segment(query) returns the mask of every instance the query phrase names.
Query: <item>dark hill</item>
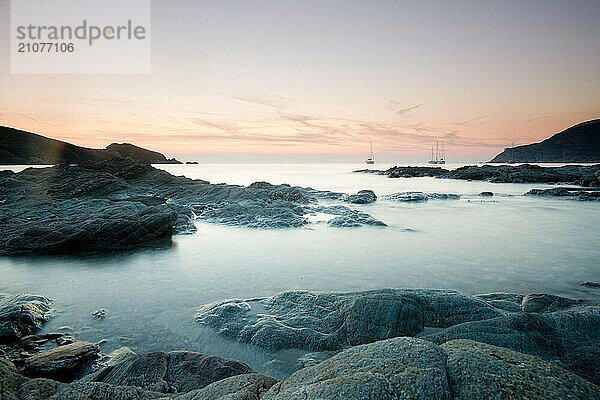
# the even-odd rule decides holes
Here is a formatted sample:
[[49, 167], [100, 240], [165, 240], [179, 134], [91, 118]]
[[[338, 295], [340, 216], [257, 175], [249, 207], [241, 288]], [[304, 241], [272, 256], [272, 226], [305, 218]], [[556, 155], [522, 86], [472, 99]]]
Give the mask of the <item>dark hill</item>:
[[116, 156], [126, 157], [142, 163], [181, 163], [174, 159], [168, 159], [160, 153], [148, 150], [129, 144], [111, 144], [105, 149], [92, 149], [78, 146], [32, 133], [8, 127], [0, 127], [0, 165], [31, 164], [75, 164], [92, 162], [111, 159]]
[[537, 162], [584, 163], [600, 162], [600, 118], [575, 125], [539, 143], [532, 144], [511, 148], [507, 148], [491, 160], [490, 163], [525, 162]]

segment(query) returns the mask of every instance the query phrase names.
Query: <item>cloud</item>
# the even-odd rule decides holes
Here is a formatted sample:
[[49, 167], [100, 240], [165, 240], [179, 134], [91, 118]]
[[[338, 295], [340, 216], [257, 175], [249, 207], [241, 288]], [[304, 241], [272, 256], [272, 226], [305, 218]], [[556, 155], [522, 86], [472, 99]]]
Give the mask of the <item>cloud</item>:
[[422, 104], [410, 105], [400, 102], [393, 100], [388, 100], [388, 105], [387, 103], [386, 109], [387, 109], [396, 113], [400, 115], [405, 114], [420, 108], [424, 105]]
[[285, 109], [291, 104], [291, 100], [285, 97], [277, 95], [259, 94], [254, 96], [234, 95], [224, 93], [220, 92], [216, 92], [217, 94], [233, 99], [250, 103], [262, 105], [278, 110]]

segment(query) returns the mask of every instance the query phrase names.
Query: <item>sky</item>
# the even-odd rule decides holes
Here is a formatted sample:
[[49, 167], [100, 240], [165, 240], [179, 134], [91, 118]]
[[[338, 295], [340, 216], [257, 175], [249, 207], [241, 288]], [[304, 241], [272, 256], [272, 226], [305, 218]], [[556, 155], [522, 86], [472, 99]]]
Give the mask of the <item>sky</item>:
[[10, 74], [9, 27], [10, 1], [0, 0], [0, 123], [87, 147], [103, 147], [113, 142], [129, 142], [186, 160], [215, 161], [350, 161], [367, 157], [371, 139], [378, 159], [396, 162], [427, 161], [434, 141], [443, 141], [449, 161], [487, 161], [507, 146], [536, 142], [579, 122], [600, 117], [600, 1], [483, 1], [356, 1], [152, 0], [152, 73], [135, 75], [85, 74]]

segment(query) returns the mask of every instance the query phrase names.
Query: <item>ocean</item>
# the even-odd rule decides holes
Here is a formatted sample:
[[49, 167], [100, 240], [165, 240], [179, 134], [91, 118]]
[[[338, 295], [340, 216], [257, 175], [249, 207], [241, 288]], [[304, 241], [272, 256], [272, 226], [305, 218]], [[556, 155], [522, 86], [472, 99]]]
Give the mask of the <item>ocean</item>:
[[[543, 292], [578, 298], [600, 298], [600, 290], [579, 285], [581, 281], [600, 280], [600, 203], [556, 198], [535, 198], [522, 195], [531, 189], [552, 187], [538, 184], [501, 184], [427, 178], [407, 178], [391, 179], [380, 175], [351, 173], [368, 166], [360, 164], [203, 164], [157, 166], [174, 174], [221, 183], [247, 185], [257, 181], [304, 186], [348, 193], [371, 188], [380, 198], [375, 204], [351, 206], [385, 222], [389, 227], [333, 228], [316, 218], [313, 224], [297, 229], [259, 230], [198, 222], [196, 234], [173, 236], [173, 246], [100, 256], [0, 257], [0, 292], [10, 293], [29, 292], [47, 296], [55, 300], [56, 314], [44, 327], [43, 332], [70, 330], [78, 340], [104, 341], [101, 348], [104, 354], [124, 345], [137, 352], [156, 350], [192, 350], [227, 356], [249, 362], [255, 369], [280, 377], [286, 375], [285, 369], [270, 361], [274, 358], [284, 362], [295, 358], [289, 354], [272, 354], [219, 338], [197, 326], [194, 320], [195, 307], [223, 299], [268, 296], [280, 291], [295, 289], [347, 291], [392, 287], [447, 288], [470, 294], [500, 291], [523, 293]], [[400, 203], [380, 197], [402, 191], [416, 191], [460, 194], [460, 200], [432, 200], [422, 203]], [[107, 309], [106, 319], [96, 320], [90, 314], [100, 308]], [[481, 191], [493, 191], [494, 197], [479, 197]], [[370, 168], [385, 169], [392, 165], [376, 164]], [[463, 164], [448, 164], [443, 168], [455, 168]], [[18, 170], [23, 168], [13, 166], [0, 168]]]

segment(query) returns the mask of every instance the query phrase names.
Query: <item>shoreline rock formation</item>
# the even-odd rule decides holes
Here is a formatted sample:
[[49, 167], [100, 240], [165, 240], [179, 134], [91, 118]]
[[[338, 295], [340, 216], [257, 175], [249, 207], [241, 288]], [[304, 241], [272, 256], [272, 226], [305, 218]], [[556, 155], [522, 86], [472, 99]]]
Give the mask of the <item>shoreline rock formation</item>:
[[[493, 293], [471, 296], [448, 290], [416, 289], [383, 289], [349, 293], [300, 291], [284, 292], [268, 298], [223, 301], [199, 308], [198, 322], [212, 326], [222, 334], [261, 346], [285, 349], [305, 346], [316, 349], [337, 348], [320, 361], [299, 369], [281, 381], [255, 371], [245, 362], [188, 351], [134, 353], [125, 347], [90, 365], [99, 352], [96, 344], [79, 342], [56, 347], [28, 356], [20, 367], [0, 352], [0, 398], [15, 400], [66, 400], [74, 398], [85, 400], [124, 399], [227, 400], [360, 399], [450, 399], [467, 398], [588, 399], [600, 397], [599, 377], [600, 303], [545, 294]], [[20, 295], [9, 298], [30, 298], [33, 305], [44, 296]], [[11, 313], [2, 323], [9, 323], [18, 318]], [[29, 333], [39, 328], [39, 323], [31, 321]], [[430, 332], [437, 327], [437, 331], [417, 338], [412, 335]]]
[[[343, 202], [344, 194], [298, 187], [257, 182], [247, 187], [219, 184], [172, 175], [165, 171], [124, 158], [116, 158], [109, 161], [41, 168], [28, 168], [18, 173], [0, 170], [0, 228], [4, 234], [0, 236], [0, 254], [53, 253], [72, 253], [86, 251], [113, 251], [164, 243], [174, 234], [195, 231], [193, 220], [198, 219], [222, 224], [255, 228], [279, 228], [300, 227], [310, 223], [308, 215], [315, 212], [330, 214], [334, 218], [343, 214], [345, 223], [337, 226], [386, 225], [367, 214], [340, 205], [333, 208], [318, 206], [319, 200]], [[372, 200], [375, 193], [363, 192], [356, 198]]]
[[600, 302], [577, 300], [546, 294], [531, 294], [526, 296], [510, 293], [495, 293], [472, 296], [466, 296], [454, 291], [423, 289], [383, 289], [374, 291], [344, 293], [297, 291], [283, 292], [271, 297], [245, 300], [226, 300], [199, 307], [197, 318], [199, 324], [209, 327], [225, 338], [247, 343], [273, 351], [295, 348], [317, 351], [337, 350], [400, 336], [417, 336], [440, 345], [451, 340], [468, 339], [493, 345], [532, 355], [544, 360], [556, 362], [596, 384], [600, 384], [600, 308]]
[[451, 171], [440, 167], [393, 167], [386, 170], [375, 170], [365, 169], [353, 171], [357, 173], [369, 173], [379, 175], [385, 175], [392, 178], [432, 177], [448, 179], [488, 181], [494, 183], [561, 183], [574, 184], [586, 187], [600, 187], [600, 165], [584, 166], [570, 165], [559, 167], [543, 167], [535, 165], [525, 164], [514, 166], [505, 165], [499, 166], [488, 165], [478, 166], [464, 166]]

